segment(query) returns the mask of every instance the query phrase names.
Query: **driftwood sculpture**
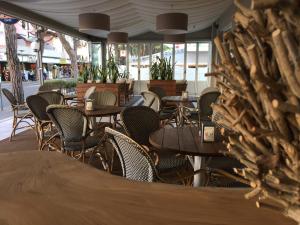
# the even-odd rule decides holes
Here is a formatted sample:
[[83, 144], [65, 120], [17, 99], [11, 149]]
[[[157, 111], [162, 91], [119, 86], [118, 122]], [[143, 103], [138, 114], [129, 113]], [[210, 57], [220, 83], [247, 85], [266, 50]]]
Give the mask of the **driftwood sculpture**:
[[233, 135], [228, 138], [228, 151], [247, 167], [241, 170], [236, 169], [236, 173], [249, 180], [253, 190], [244, 197], [249, 198], [256, 197], [258, 207], [267, 207], [280, 211], [300, 223], [300, 169], [299, 165], [300, 145], [300, 23], [300, 2], [296, 0], [252, 0], [250, 9], [245, 7], [238, 1], [234, 1], [238, 9], [234, 16], [235, 27], [230, 31], [223, 34], [223, 39], [219, 36], [213, 39], [219, 54], [220, 63], [215, 66], [215, 72], [209, 75], [216, 77], [218, 86], [221, 90], [220, 103], [213, 105], [213, 109], [224, 117], [218, 122], [232, 128], [237, 135]]

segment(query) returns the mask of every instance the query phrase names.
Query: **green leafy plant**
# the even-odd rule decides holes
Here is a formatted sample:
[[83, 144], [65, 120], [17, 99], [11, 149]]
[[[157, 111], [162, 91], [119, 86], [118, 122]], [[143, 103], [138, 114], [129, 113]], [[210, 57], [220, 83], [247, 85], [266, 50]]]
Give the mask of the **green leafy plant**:
[[99, 68], [98, 69], [99, 73], [97, 74], [99, 74], [99, 78], [102, 83], [106, 83], [107, 82], [108, 72], [106, 67], [102, 66]]
[[89, 71], [87, 67], [85, 67], [81, 70], [83, 71], [80, 71], [80, 76], [79, 76], [82, 81], [83, 79], [83, 83], [87, 83], [87, 81], [89, 78]]
[[150, 69], [150, 71], [151, 79], [156, 80], [160, 79], [161, 80], [171, 80], [173, 79], [174, 65], [172, 65], [171, 61], [171, 57], [169, 57], [169, 59], [157, 57], [158, 61], [154, 63], [153, 64]]
[[150, 75], [152, 80], [158, 80], [160, 75], [159, 66], [157, 62], [153, 63], [153, 64], [150, 69]]
[[73, 79], [64, 80], [60, 79], [57, 79], [53, 80], [48, 80], [44, 81], [43, 88], [45, 90], [59, 89], [66, 88], [66, 89], [75, 88], [77, 84], [77, 81]]
[[89, 79], [93, 81], [94, 81], [98, 78], [99, 74], [99, 71], [98, 68], [99, 70], [98, 66], [94, 65], [96, 66], [91, 66], [89, 69]]
[[123, 73], [120, 73], [120, 78], [127, 79], [129, 79], [129, 71], [125, 69]]
[[110, 79], [113, 82], [111, 83], [116, 83], [117, 79], [121, 76], [120, 75], [117, 63], [115, 61], [113, 56], [111, 55], [108, 60], [107, 63], [108, 74]]

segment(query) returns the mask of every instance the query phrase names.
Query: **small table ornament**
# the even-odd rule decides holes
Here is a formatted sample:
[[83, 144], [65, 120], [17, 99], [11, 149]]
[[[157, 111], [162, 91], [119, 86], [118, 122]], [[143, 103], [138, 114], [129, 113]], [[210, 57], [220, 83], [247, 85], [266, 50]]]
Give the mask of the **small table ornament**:
[[91, 99], [86, 99], [85, 104], [85, 110], [93, 110], [94, 109], [93, 106], [93, 100]]

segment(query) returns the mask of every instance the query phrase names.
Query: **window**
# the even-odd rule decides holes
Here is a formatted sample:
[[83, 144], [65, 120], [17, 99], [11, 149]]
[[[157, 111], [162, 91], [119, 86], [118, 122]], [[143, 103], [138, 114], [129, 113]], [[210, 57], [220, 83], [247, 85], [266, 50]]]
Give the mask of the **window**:
[[172, 63], [173, 48], [173, 44], [163, 44], [163, 57], [169, 60], [169, 58]]
[[175, 44], [175, 67], [174, 79], [179, 80], [183, 80], [184, 78], [184, 60], [185, 48], [185, 44]]
[[140, 44], [139, 52], [140, 56], [140, 80], [149, 80], [150, 68], [149, 69], [150, 61], [150, 52], [151, 54], [150, 48], [150, 44], [148, 43], [142, 43], [144, 44]]
[[119, 66], [119, 71], [120, 73], [124, 73], [126, 70], [126, 55], [127, 57], [126, 49], [126, 45], [124, 44], [118, 44], [117, 46], [116, 44], [115, 54], [115, 58], [116, 62]]
[[119, 67], [121, 74], [128, 68], [129, 75], [136, 80], [150, 80], [150, 68], [153, 63], [157, 61], [157, 58], [163, 57], [171, 61], [172, 65], [174, 62], [174, 79], [179, 80], [185, 79], [188, 81], [206, 81], [205, 73], [207, 73], [209, 69], [210, 57], [210, 42], [194, 42], [183, 44], [163, 43], [153, 42], [155, 43], [146, 42], [144, 43], [114, 44], [107, 45], [107, 56], [113, 55]]
[[161, 52], [162, 50], [161, 45], [162, 47], [161, 43], [153, 43], [152, 46], [152, 63], [153, 63], [157, 61], [157, 57], [161, 58], [159, 57], [161, 57]]
[[101, 44], [96, 43], [92, 43], [92, 49], [91, 47], [92, 53], [92, 61], [93, 65], [100, 66], [98, 65], [102, 65], [102, 59], [101, 55], [102, 57], [101, 48]]
[[138, 52], [139, 48], [138, 44], [129, 44], [129, 70], [130, 78], [135, 78], [133, 79], [138, 80]]
[[187, 46], [187, 61], [186, 76], [186, 80], [191, 81], [195, 81], [196, 69], [196, 56], [197, 44], [195, 43], [188, 43]]
[[209, 57], [209, 43], [198, 43], [199, 47], [198, 45], [198, 81], [204, 81], [208, 78], [205, 77], [205, 75], [208, 71]]

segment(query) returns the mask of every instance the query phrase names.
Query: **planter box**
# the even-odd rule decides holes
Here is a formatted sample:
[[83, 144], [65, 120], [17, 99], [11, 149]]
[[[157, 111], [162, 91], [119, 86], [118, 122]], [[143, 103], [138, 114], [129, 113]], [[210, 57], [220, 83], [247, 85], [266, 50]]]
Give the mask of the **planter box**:
[[186, 91], [187, 85], [186, 81], [185, 83], [179, 82], [181, 83], [176, 83], [176, 94], [177, 96], [181, 96], [183, 91]]
[[178, 96], [182, 95], [182, 92], [185, 91], [186, 91], [187, 85], [187, 83], [185, 82], [177, 82], [174, 80], [150, 80], [150, 82], [148, 85], [148, 89], [151, 87], [157, 86], [162, 88], [166, 93], [166, 95], [171, 96], [177, 95]]
[[[109, 91], [114, 93], [117, 97], [117, 106], [120, 106], [124, 104], [125, 103], [125, 99], [126, 87], [125, 83], [114, 83], [116, 84], [110, 83], [78, 83], [76, 89], [78, 98], [83, 98], [85, 93], [88, 88], [92, 86], [96, 86], [96, 91]], [[121, 98], [122, 96], [122, 100]]]
[[155, 87], [159, 87], [163, 89], [168, 96], [172, 96], [176, 95], [176, 80], [150, 80], [150, 82], [148, 88]]

